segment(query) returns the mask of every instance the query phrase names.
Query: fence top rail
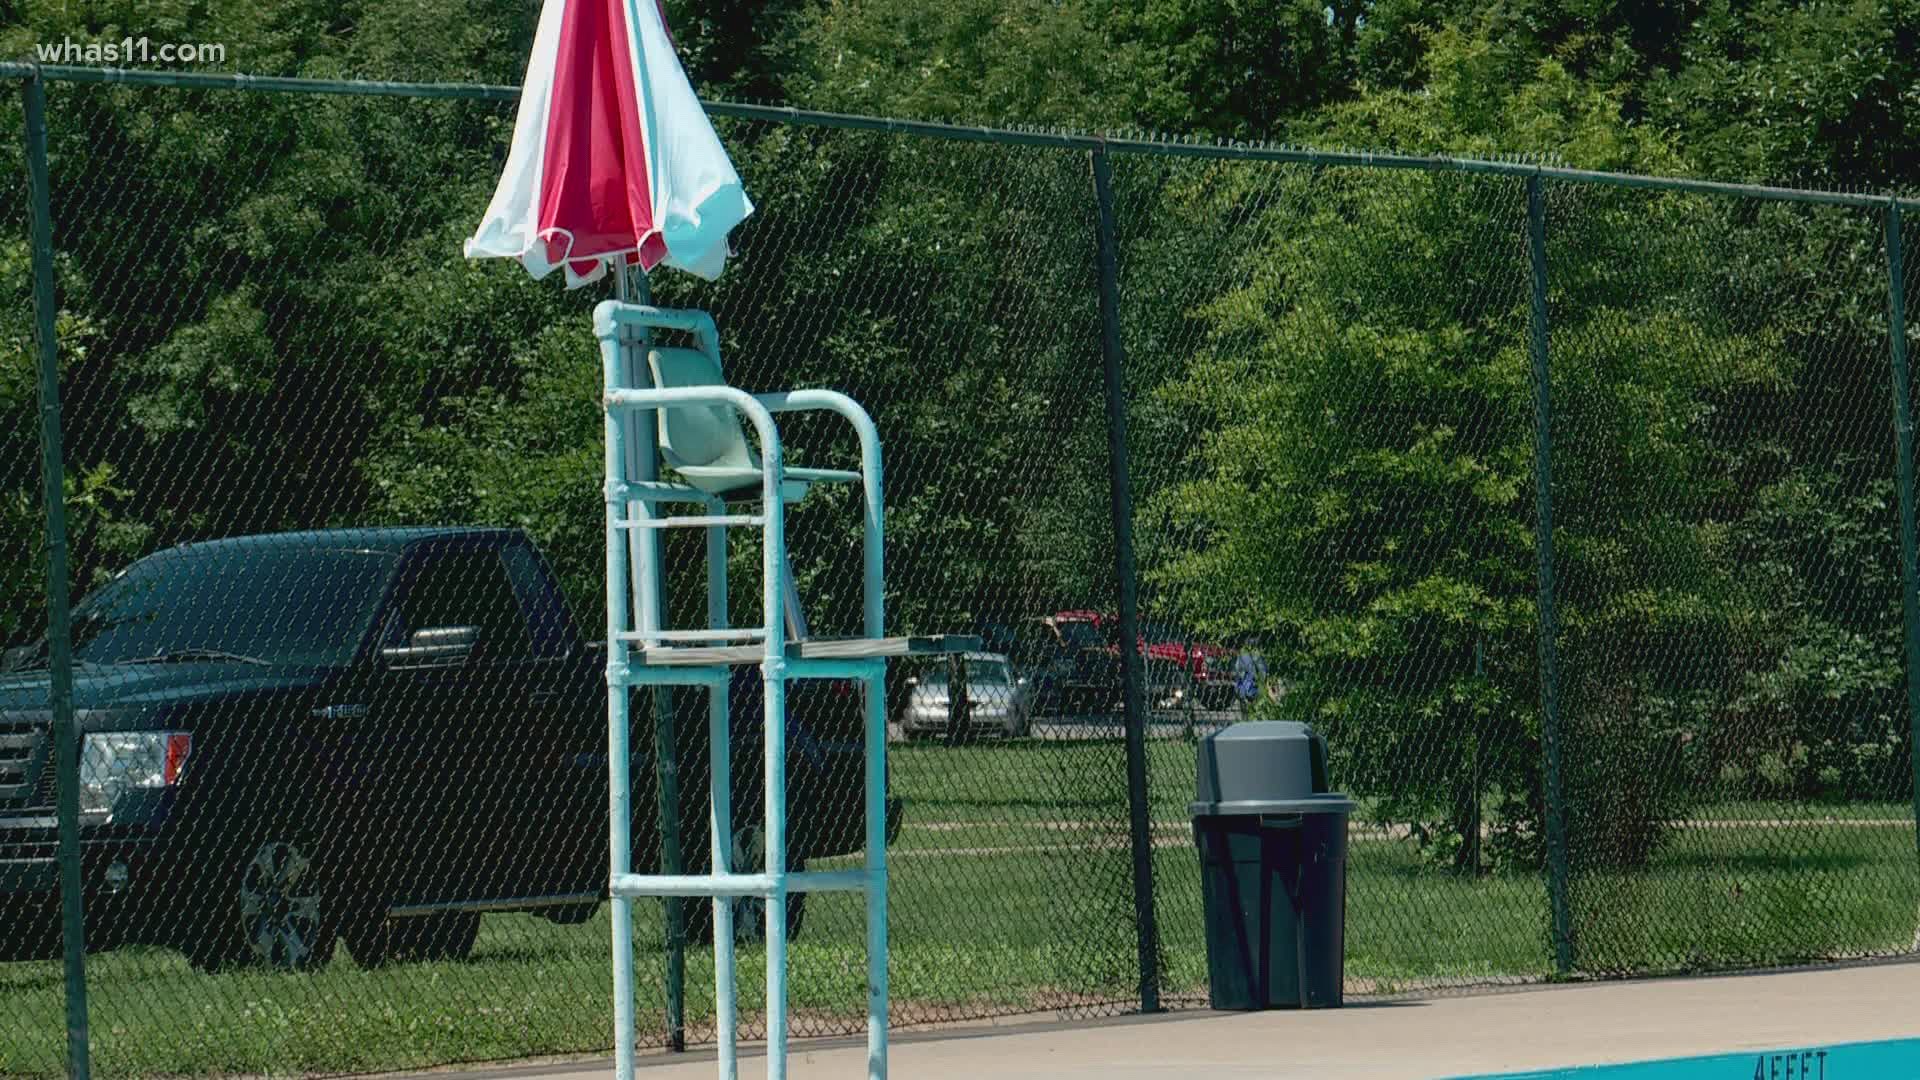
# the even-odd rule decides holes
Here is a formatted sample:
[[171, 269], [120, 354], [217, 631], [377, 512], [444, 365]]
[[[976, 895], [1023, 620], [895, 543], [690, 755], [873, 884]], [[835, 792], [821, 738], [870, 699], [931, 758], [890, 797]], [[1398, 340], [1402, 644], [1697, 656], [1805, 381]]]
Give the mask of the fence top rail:
[[[1920, 210], [1920, 200], [1893, 196], [1585, 170], [1536, 163], [1431, 155], [1319, 150], [1301, 147], [1185, 142], [1040, 131], [1025, 131], [814, 111], [789, 107], [706, 101], [702, 104], [712, 115], [816, 127], [876, 131], [940, 139], [1136, 155], [1327, 166], [1459, 172], [1815, 204], [1867, 208], [1900, 204]], [[54, 65], [0, 61], [0, 79], [22, 79], [167, 88], [510, 102], [519, 99], [519, 87], [502, 85], [318, 79], [222, 73]]]

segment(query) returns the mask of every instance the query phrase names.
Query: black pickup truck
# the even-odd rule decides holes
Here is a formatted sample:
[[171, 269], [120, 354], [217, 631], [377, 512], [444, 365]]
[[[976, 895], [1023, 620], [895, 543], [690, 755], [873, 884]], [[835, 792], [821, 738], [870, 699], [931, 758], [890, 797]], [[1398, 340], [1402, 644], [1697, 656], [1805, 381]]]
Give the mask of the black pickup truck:
[[[560, 923], [585, 921], [604, 897], [607, 872], [607, 745], [603, 646], [584, 640], [541, 553], [516, 529], [378, 528], [263, 535], [185, 545], [142, 558], [74, 608], [73, 644], [83, 867], [89, 950], [136, 942], [176, 947], [205, 970], [243, 962], [298, 969], [324, 964], [342, 939], [358, 964], [462, 956], [472, 948], [482, 911], [532, 911]], [[16, 654], [0, 683], [0, 960], [58, 953], [55, 785], [44, 643]], [[792, 863], [856, 851], [862, 842], [860, 697], [850, 683], [793, 683], [788, 725]], [[759, 785], [763, 759], [758, 669], [742, 667], [732, 695], [736, 865], [752, 865], [763, 853]], [[706, 753], [704, 694], [681, 691], [686, 721], [678, 724], [681, 843], [687, 871], [705, 869]], [[652, 713], [637, 698], [631, 742], [634, 866], [659, 865]], [[711, 908], [688, 904], [692, 935], [710, 936]], [[762, 922], [744, 910], [735, 925], [750, 935]]]

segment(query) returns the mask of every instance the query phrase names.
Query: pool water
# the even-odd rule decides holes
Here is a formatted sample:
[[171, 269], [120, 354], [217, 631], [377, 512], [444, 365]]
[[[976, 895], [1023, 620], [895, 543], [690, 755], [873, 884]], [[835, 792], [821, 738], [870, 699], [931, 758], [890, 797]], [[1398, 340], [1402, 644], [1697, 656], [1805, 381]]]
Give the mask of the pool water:
[[1920, 1038], [1819, 1046], [1808, 1046], [1605, 1065], [1572, 1066], [1554, 1069], [1489, 1075], [1454, 1080], [1920, 1080]]

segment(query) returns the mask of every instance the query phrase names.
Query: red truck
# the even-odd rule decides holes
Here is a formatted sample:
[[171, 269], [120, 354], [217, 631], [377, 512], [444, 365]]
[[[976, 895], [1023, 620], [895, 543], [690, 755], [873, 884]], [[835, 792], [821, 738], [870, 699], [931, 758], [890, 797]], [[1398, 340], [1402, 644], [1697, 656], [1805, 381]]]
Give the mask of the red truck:
[[[1149, 695], [1156, 703], [1176, 691], [1193, 693], [1200, 703], [1212, 708], [1226, 708], [1234, 701], [1233, 652], [1224, 648], [1200, 641], [1178, 625], [1149, 618], [1140, 622], [1137, 645], [1145, 665]], [[1090, 626], [1106, 644], [1105, 651], [1118, 657], [1118, 616], [1093, 610], [1070, 610], [1057, 613], [1051, 621], [1062, 628], [1073, 625]]]

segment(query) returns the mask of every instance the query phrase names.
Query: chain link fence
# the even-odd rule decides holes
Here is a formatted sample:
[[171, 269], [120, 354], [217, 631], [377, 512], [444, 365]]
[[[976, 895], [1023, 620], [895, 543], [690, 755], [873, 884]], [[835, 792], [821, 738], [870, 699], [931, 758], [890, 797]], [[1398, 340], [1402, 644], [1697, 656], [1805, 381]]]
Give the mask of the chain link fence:
[[[1894, 452], [1886, 204], [1835, 205], [1452, 167], [1406, 168], [1000, 133], [897, 131], [767, 110], [720, 108], [719, 128], [758, 204], [719, 283], [660, 275], [652, 300], [714, 313], [728, 382], [754, 392], [827, 384], [871, 409], [886, 446], [890, 631], [979, 633], [986, 653], [889, 675], [893, 1020], [904, 1027], [1041, 1011], [1087, 1016], [1206, 1002], [1197, 866], [1186, 817], [1196, 737], [1244, 717], [1306, 720], [1329, 738], [1335, 785], [1354, 794], [1346, 968], [1350, 995], [1909, 954], [1920, 926], [1900, 510], [1913, 489]], [[611, 1014], [604, 891], [606, 768], [599, 362], [587, 315], [601, 296], [457, 256], [493, 185], [511, 120], [510, 96], [486, 90], [418, 98], [55, 82], [48, 88], [51, 188], [74, 635], [91, 1056], [103, 1074], [354, 1072], [607, 1049]], [[45, 582], [24, 145], [9, 140], [0, 209], [13, 310], [0, 466], [11, 577], [0, 732], [0, 908], [0, 1074], [57, 1074], [66, 1060], [44, 646]], [[704, 870], [708, 757], [702, 694], [635, 698], [635, 866]], [[850, 685], [802, 684], [789, 723], [795, 854], [813, 869], [859, 864], [860, 701]], [[635, 905], [643, 1041], [662, 1048], [712, 1039], [711, 910], [690, 902]], [[790, 993], [796, 1034], [852, 1033], [865, 1018], [861, 901], [825, 892], [795, 905]], [[796, 581], [815, 633], [852, 632], [860, 619], [856, 502], [823, 488], [789, 515]], [[735, 859], [759, 856], [757, 685], [734, 690]], [[1103, 360], [1122, 354], [1134, 566], [1118, 566]], [[668, 624], [703, 622], [702, 540], [668, 533]], [[855, 458], [844, 432], [798, 418], [782, 427], [791, 463], [831, 467]], [[1119, 339], [1104, 338], [1096, 240], [1109, 229], [1117, 256]], [[745, 534], [728, 551], [734, 611], [756, 607], [759, 555]], [[762, 1032], [758, 944], [744, 942], [743, 1034]], [[1125, 648], [1142, 656], [1144, 714], [1121, 708]], [[1112, 162], [1113, 216], [1098, 212], [1090, 154]], [[1145, 790], [1128, 792], [1128, 721], [1143, 735]], [[1124, 642], [1117, 582], [1138, 591], [1138, 641]]]
[[1555, 186], [1547, 193], [1554, 335], [1556, 528], [1561, 545], [1562, 685], [1573, 943], [1579, 968], [1603, 974], [1883, 955], [1911, 949], [1920, 897], [1913, 843], [1911, 715], [1905, 705], [1897, 480], [1891, 418], [1884, 211], [1786, 204], [1756, 205], [1701, 195]]
[[[1202, 693], [1236, 703], [1220, 720], [1249, 715], [1307, 721], [1328, 738], [1335, 783], [1361, 801], [1350, 842], [1348, 980], [1357, 994], [1538, 978], [1552, 971], [1539, 857], [1508, 853], [1501, 802], [1541, 774], [1531, 480], [1532, 434], [1525, 184], [1513, 178], [1124, 157], [1117, 177], [1126, 271], [1130, 413], [1146, 649], [1187, 642], [1188, 673], [1203, 671]], [[1197, 866], [1184, 841], [1157, 860], [1175, 992], [1204, 1001], [1205, 973]], [[1167, 743], [1168, 831], [1178, 838], [1192, 751]]]

